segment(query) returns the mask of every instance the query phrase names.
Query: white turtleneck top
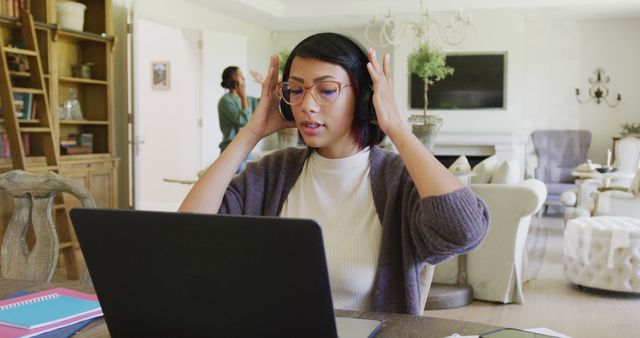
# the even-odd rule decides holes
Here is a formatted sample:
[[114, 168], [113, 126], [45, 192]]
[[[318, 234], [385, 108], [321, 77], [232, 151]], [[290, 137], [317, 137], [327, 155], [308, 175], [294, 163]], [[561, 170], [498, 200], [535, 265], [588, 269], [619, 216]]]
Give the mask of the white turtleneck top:
[[368, 148], [349, 157], [340, 159], [324, 158], [316, 152], [312, 152], [300, 176], [292, 188], [283, 206], [280, 216], [312, 219], [319, 223], [322, 230], [332, 292], [334, 308], [338, 309], [367, 311], [372, 309], [372, 291], [378, 259], [382, 228], [374, 204], [369, 175], [370, 165]]

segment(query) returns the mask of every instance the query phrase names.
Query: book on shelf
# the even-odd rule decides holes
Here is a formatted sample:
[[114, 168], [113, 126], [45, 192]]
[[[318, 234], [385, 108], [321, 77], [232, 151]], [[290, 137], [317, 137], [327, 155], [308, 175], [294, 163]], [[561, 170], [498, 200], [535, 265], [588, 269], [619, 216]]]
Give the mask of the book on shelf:
[[63, 147], [77, 146], [78, 145], [78, 141], [75, 139], [64, 139], [60, 140], [60, 146]]
[[[11, 158], [11, 153], [10, 142], [7, 133], [0, 133], [0, 158]], [[24, 148], [25, 156], [30, 156], [30, 136], [27, 134], [22, 134], [22, 143]]]
[[76, 145], [74, 146], [65, 146], [61, 147], [62, 153], [62, 154], [69, 155], [87, 154], [91, 154], [92, 152], [92, 147]]
[[[33, 94], [29, 93], [14, 93], [14, 102], [16, 113], [16, 117], [19, 119], [31, 119], [35, 118], [35, 111], [36, 105], [33, 99]], [[0, 100], [0, 113], [2, 110], [2, 103]]]
[[29, 337], [37, 335], [93, 318], [103, 316], [102, 311], [96, 295], [85, 293], [63, 288], [55, 288], [47, 290], [0, 301], [0, 337]]
[[29, 108], [30, 114], [29, 119], [36, 119], [37, 117], [37, 101], [32, 99], [32, 101], [30, 109]]
[[18, 119], [29, 119], [31, 115], [31, 111], [33, 95], [30, 93], [14, 93], [14, 102], [16, 109], [16, 115]]
[[24, 0], [0, 0], [0, 14], [13, 17], [18, 17], [20, 12], [20, 8], [25, 8], [25, 6], [28, 2]]
[[78, 134], [69, 134], [66, 139], [61, 139], [60, 141], [61, 153], [69, 155], [84, 154], [91, 154], [93, 147], [93, 135], [89, 133], [82, 133]]

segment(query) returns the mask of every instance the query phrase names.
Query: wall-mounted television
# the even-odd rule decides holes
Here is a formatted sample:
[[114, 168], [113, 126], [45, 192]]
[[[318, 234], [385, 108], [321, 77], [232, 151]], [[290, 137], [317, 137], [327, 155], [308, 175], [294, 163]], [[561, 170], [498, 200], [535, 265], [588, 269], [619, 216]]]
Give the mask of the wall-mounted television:
[[[446, 64], [454, 68], [454, 74], [429, 86], [428, 95], [428, 109], [490, 109], [505, 108], [506, 90], [505, 84], [506, 68], [506, 53], [496, 54], [448, 54], [446, 60]], [[416, 109], [422, 109], [424, 105], [424, 82], [416, 75], [411, 73], [410, 88], [410, 107]]]

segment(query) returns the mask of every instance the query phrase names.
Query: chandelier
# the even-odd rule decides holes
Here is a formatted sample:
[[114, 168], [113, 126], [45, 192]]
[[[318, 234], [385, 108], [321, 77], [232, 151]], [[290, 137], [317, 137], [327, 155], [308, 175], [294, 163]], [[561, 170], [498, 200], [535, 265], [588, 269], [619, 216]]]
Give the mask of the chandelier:
[[[390, 10], [382, 21], [378, 19], [376, 14], [365, 28], [365, 39], [372, 45], [376, 47], [385, 47], [396, 46], [402, 42], [406, 37], [409, 30], [414, 30], [415, 44], [422, 44], [428, 42], [430, 33], [435, 33], [439, 41], [450, 46], [457, 46], [466, 40], [468, 32], [477, 33], [470, 15], [464, 15], [463, 10], [461, 10], [445, 24], [433, 19], [428, 8], [425, 11], [423, 0], [421, 0], [420, 18], [417, 20], [408, 20], [402, 22], [393, 17]], [[439, 44], [434, 41], [429, 41], [435, 44]]]

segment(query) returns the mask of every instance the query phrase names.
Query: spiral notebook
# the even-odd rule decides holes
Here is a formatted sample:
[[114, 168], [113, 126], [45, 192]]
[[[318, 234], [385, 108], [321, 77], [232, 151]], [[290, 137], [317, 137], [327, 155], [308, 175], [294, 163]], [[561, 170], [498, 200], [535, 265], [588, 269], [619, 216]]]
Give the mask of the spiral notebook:
[[84, 293], [62, 288], [56, 288], [23, 296], [0, 301], [0, 337], [28, 337], [60, 328], [91, 318], [102, 316], [102, 311], [95, 295]]

